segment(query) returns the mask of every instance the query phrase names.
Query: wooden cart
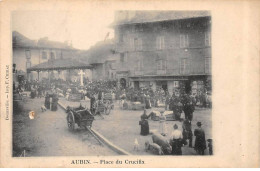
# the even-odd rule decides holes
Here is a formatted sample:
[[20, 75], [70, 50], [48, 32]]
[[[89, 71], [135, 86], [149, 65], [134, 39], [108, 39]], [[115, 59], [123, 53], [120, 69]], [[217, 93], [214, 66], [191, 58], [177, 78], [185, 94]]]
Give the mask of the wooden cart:
[[68, 106], [67, 109], [66, 114], [67, 112], [67, 122], [69, 130], [73, 131], [75, 128], [76, 123], [80, 128], [85, 128], [89, 127], [90, 128], [92, 127], [92, 123], [94, 119], [94, 117], [89, 110], [85, 108], [80, 105], [78, 108], [72, 108]]

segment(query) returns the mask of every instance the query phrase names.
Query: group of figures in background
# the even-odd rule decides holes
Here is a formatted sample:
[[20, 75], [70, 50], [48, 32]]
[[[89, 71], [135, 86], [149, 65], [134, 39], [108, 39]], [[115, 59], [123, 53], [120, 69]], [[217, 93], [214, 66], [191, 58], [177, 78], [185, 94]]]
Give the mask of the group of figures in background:
[[[121, 101], [122, 106], [128, 101], [144, 104], [145, 109], [150, 109], [154, 107], [160, 107], [160, 105], [164, 105], [164, 110], [172, 111], [175, 116], [175, 120], [182, 122], [182, 131], [179, 129], [177, 124], [173, 124], [173, 129], [169, 140], [165, 140], [165, 142], [169, 142], [171, 149], [170, 155], [182, 155], [182, 147], [185, 145], [189, 145], [189, 147], [193, 148], [192, 142], [193, 136], [196, 136], [194, 148], [199, 155], [203, 155], [206, 148], [206, 144], [205, 131], [201, 128], [202, 122], [197, 123], [197, 127], [192, 133], [192, 127], [193, 113], [199, 101], [200, 107], [211, 107], [211, 101], [207, 100], [207, 91], [205, 91], [203, 95], [198, 96], [194, 96], [183, 91], [175, 91], [171, 96], [168, 91], [158, 87], [154, 92], [150, 86], [137, 89], [131, 88], [122, 88], [117, 85], [116, 81], [90, 81], [83, 87], [75, 84], [61, 80], [46, 80], [38, 81], [39, 80], [30, 81], [24, 80], [17, 85], [14, 85], [14, 90], [19, 93], [26, 91], [30, 91], [31, 98], [38, 98], [45, 97], [45, 101], [44, 106], [52, 111], [56, 111], [59, 97], [67, 97], [74, 93], [80, 94], [80, 99], [90, 98], [90, 111], [93, 112], [95, 102], [103, 100], [106, 93], [110, 93], [113, 99]], [[141, 121], [138, 122], [141, 127], [141, 135], [145, 136], [150, 134], [148, 120], [151, 116], [151, 114], [147, 115], [146, 110], [144, 112], [141, 116]], [[166, 118], [162, 110], [159, 119], [159, 135], [156, 135], [158, 139], [166, 139], [166, 125], [165, 127]], [[208, 139], [209, 154], [212, 154], [212, 139]], [[169, 153], [169, 149], [161, 149], [165, 154]], [[185, 118], [181, 118], [181, 113], [184, 112]]]

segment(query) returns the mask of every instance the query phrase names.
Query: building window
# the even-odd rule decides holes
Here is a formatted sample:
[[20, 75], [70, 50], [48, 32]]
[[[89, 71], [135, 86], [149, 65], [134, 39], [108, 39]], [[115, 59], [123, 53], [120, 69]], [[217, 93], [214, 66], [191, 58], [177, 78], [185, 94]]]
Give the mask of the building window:
[[138, 38], [134, 38], [134, 50], [135, 52], [138, 48]]
[[143, 70], [143, 58], [141, 57], [139, 57], [139, 61], [138, 59], [136, 69], [138, 71]]
[[143, 48], [143, 43], [141, 38], [139, 38], [137, 42], [138, 43], [137, 48], [138, 50], [142, 50]]
[[141, 38], [131, 38], [130, 40], [130, 44], [131, 50], [135, 51], [140, 50], [142, 50], [143, 46], [143, 43]]
[[[122, 63], [127, 62], [127, 53], [120, 53], [120, 62]], [[112, 68], [112, 65], [109, 66]]]
[[44, 51], [42, 53], [42, 59], [47, 59], [47, 53], [48, 52]]
[[205, 46], [211, 46], [211, 33], [209, 32], [205, 32]]
[[188, 72], [188, 59], [181, 59], [180, 68], [180, 74], [187, 74]]
[[134, 24], [131, 28], [131, 32], [134, 33], [136, 32], [136, 26]]
[[124, 53], [120, 53], [120, 62], [123, 63], [124, 61]]
[[186, 34], [181, 34], [180, 37], [180, 47], [183, 48], [190, 46], [189, 45], [189, 36]]
[[133, 50], [135, 49], [135, 38], [130, 38], [130, 49]]
[[50, 52], [50, 59], [55, 59], [55, 53], [54, 52]]
[[156, 38], [156, 47], [159, 51], [160, 50], [165, 48], [165, 43], [164, 36], [160, 36]]
[[119, 43], [122, 43], [127, 42], [128, 36], [125, 34], [126, 35], [122, 36], [122, 40], [123, 38], [122, 42]]
[[31, 51], [29, 50], [25, 50], [26, 59], [29, 60], [27, 59], [31, 59]]
[[173, 87], [177, 88], [178, 86], [179, 88], [179, 81], [174, 81], [173, 83]]
[[124, 39], [124, 38], [123, 34], [119, 34], [119, 41], [118, 39], [119, 43], [123, 43]]
[[167, 67], [166, 60], [160, 59], [161, 60], [157, 60], [157, 70], [166, 70], [166, 65]]
[[205, 59], [205, 73], [211, 73], [211, 58], [207, 57]]

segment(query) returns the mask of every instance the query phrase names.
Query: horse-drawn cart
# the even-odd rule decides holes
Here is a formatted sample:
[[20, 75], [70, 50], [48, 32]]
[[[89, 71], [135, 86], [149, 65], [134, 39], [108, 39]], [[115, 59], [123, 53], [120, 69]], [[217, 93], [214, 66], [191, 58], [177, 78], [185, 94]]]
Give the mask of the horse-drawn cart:
[[67, 115], [67, 121], [68, 127], [72, 132], [75, 128], [75, 124], [76, 124], [81, 128], [87, 128], [87, 127], [91, 128], [94, 117], [89, 110], [85, 108], [80, 105], [78, 108], [72, 108], [68, 106], [66, 111]]

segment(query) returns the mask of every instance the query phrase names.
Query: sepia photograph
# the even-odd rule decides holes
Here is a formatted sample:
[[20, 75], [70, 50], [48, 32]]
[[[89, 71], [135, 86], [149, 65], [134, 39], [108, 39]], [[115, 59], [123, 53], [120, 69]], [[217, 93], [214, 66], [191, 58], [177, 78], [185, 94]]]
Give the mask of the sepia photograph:
[[259, 93], [260, 15], [260, 2], [255, 0], [206, 1], [150, 0], [129, 0], [125, 1], [113, 0], [79, 0], [75, 1], [65, 0], [0, 0], [0, 93], [0, 168], [160, 168], [243, 168], [260, 167]]
[[212, 119], [212, 94], [214, 94], [212, 83], [212, 78], [211, 25], [212, 21], [211, 11], [203, 10], [182, 11], [174, 10], [108, 10], [102, 13], [93, 10], [82, 13], [74, 13], [70, 11], [56, 11], [18, 10], [12, 12], [11, 24], [12, 32], [12, 58], [13, 92], [12, 142], [12, 157], [42, 157], [65, 156], [111, 156], [126, 155], [149, 156], [173, 156], [182, 155], [189, 156], [214, 155], [214, 139], [211, 128], [214, 123]]

